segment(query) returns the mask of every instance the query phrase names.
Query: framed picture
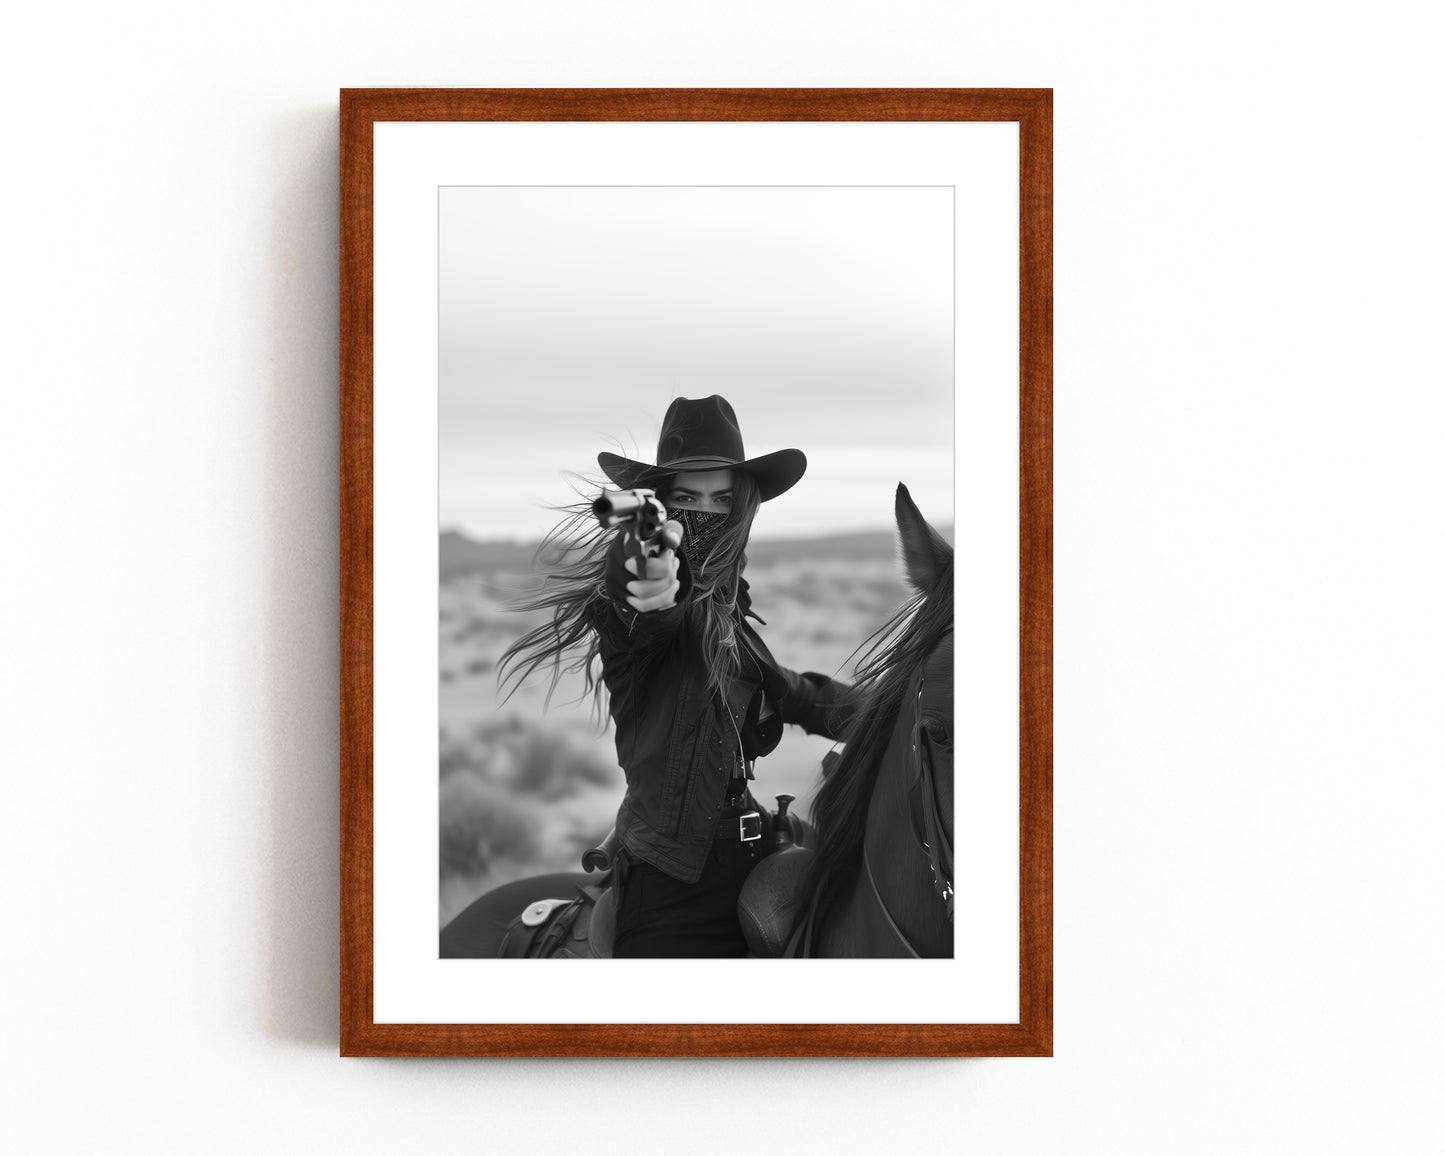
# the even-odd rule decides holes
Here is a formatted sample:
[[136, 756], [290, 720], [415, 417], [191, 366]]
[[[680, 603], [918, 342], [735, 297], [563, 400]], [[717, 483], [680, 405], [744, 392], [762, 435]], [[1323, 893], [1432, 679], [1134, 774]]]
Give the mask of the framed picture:
[[1051, 90], [343, 90], [341, 94], [341, 1054], [355, 1056], [1050, 1056], [1052, 1048], [1052, 100]]

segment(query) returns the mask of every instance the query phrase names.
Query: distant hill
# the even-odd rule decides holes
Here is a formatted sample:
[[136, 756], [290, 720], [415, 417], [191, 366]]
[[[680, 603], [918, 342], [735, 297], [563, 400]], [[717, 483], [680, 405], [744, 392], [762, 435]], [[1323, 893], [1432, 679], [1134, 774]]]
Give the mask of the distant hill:
[[531, 571], [537, 544], [500, 541], [478, 542], [456, 531], [444, 530], [440, 533], [439, 546], [440, 580], [445, 581], [453, 577], [475, 572], [504, 572], [526, 573]]
[[887, 531], [871, 531], [815, 538], [783, 539], [767, 539], [750, 541], [746, 553], [751, 564], [768, 564], [779, 561], [824, 557], [841, 558], [892, 556], [896, 553], [895, 535]]
[[[812, 538], [758, 540], [750, 543], [747, 552], [751, 564], [760, 565], [810, 558], [848, 558], [892, 556], [896, 553], [894, 533], [880, 530]], [[529, 573], [531, 569], [538, 543], [519, 543], [508, 541], [476, 541], [457, 531], [445, 530], [440, 533], [439, 546], [440, 577], [442, 581], [471, 573], [490, 572]], [[953, 538], [952, 527], [940, 527], [940, 532], [950, 542]]]

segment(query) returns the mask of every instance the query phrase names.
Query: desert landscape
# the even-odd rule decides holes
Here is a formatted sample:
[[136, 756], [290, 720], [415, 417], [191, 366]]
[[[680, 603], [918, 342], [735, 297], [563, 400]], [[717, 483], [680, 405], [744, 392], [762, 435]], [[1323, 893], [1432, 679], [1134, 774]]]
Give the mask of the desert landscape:
[[[549, 679], [537, 678], [502, 703], [497, 681], [497, 662], [508, 645], [542, 619], [507, 608], [532, 582], [535, 545], [476, 541], [446, 530], [440, 536], [439, 785], [440, 859], [439, 918], [442, 926], [477, 896], [501, 884], [543, 872], [580, 870], [580, 855], [609, 831], [625, 787], [604, 708], [600, 719], [578, 678], [564, 679], [548, 702]], [[756, 611], [767, 621], [758, 630], [778, 660], [794, 669], [820, 671], [850, 682], [853, 651], [906, 599], [892, 532], [882, 531], [821, 538], [754, 542], [749, 548], [747, 572]], [[777, 750], [758, 763], [754, 794], [770, 804], [778, 792], [798, 796], [793, 809], [806, 816], [830, 741], [788, 726]]]

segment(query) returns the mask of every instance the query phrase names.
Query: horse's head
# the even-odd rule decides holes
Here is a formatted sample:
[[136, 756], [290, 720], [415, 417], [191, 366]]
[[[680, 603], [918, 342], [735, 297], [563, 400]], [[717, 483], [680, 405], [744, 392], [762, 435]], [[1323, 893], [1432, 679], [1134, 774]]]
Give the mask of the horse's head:
[[848, 729], [844, 754], [814, 800], [813, 815], [822, 839], [806, 885], [820, 893], [837, 891], [819, 941], [821, 953], [851, 955], [951, 955], [953, 783], [953, 549], [925, 522], [904, 486], [898, 486], [895, 509], [905, 570], [916, 595], [874, 636], [857, 670], [855, 716]]
[[950, 921], [952, 916], [953, 877], [952, 853], [954, 804], [953, 773], [954, 684], [953, 636], [953, 549], [923, 518], [905, 486], [900, 483], [894, 505], [907, 581], [923, 601], [912, 623], [914, 638], [909, 652], [918, 659], [900, 714], [911, 714], [908, 745], [892, 743], [883, 758], [900, 764], [914, 839], [924, 848], [935, 891], [946, 902]]

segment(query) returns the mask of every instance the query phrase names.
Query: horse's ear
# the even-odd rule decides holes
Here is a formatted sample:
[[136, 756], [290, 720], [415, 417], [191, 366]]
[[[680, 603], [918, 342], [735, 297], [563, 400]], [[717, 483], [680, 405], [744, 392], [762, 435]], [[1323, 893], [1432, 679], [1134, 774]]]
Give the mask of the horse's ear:
[[953, 557], [953, 549], [925, 520], [912, 500], [907, 487], [900, 482], [896, 491], [895, 511], [906, 574], [911, 585], [920, 593], [931, 590]]

